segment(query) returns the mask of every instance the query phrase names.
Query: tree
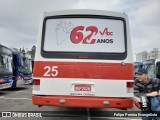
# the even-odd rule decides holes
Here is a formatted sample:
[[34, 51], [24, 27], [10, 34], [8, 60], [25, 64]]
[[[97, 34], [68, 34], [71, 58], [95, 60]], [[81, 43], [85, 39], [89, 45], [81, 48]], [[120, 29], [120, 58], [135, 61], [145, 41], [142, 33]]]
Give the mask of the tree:
[[27, 52], [28, 53], [32, 56], [30, 57], [33, 58], [35, 57], [36, 46], [34, 46], [30, 49], [32, 50]]

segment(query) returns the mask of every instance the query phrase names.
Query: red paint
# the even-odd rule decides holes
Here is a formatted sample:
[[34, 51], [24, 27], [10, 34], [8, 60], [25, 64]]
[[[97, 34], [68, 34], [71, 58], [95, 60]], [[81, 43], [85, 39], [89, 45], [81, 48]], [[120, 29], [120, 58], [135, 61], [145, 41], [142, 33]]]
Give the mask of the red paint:
[[40, 85], [40, 79], [33, 79], [33, 85]]
[[[106, 63], [82, 62], [59, 62], [41, 61], [35, 61], [34, 64], [34, 68], [33, 75], [34, 77], [49, 78], [54, 78], [52, 77], [61, 78], [78, 78], [95, 79], [107, 79], [124, 80], [133, 80], [133, 64], [127, 63], [123, 66], [119, 63]], [[50, 66], [52, 69], [52, 66], [58, 66], [57, 71], [58, 69], [58, 75], [56, 76], [44, 76], [44, 72], [45, 73], [48, 71], [45, 69], [45, 66]], [[50, 71], [49, 73], [51, 74]]]
[[[99, 97], [88, 97], [70, 96], [40, 96], [32, 95], [32, 98], [33, 104], [38, 105], [55, 106], [72, 107], [76, 107], [99, 108], [132, 108], [133, 106], [133, 99], [131, 98], [115, 98]], [[60, 100], [62, 99], [66, 100], [66, 103], [61, 104], [60, 102], [59, 104], [59, 100]], [[109, 105], [105, 105], [104, 106], [103, 101], [109, 101]]]

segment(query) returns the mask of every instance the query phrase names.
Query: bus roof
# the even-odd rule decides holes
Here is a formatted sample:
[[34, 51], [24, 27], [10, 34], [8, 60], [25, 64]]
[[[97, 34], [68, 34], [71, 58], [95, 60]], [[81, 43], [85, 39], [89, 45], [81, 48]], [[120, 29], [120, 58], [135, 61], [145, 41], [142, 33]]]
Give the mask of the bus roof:
[[11, 55], [12, 54], [12, 50], [9, 48], [0, 44], [0, 53], [7, 54], [7, 55]]
[[67, 10], [62, 10], [50, 12], [44, 12], [44, 17], [47, 16], [51, 16], [55, 15], [53, 16], [60, 15], [74, 15], [79, 14], [86, 15], [84, 14], [89, 15], [105, 15], [106, 17], [106, 12], [108, 16], [113, 16], [122, 17], [126, 17], [128, 16], [124, 13], [115, 12], [111, 11], [102, 10], [88, 9], [65, 9]]

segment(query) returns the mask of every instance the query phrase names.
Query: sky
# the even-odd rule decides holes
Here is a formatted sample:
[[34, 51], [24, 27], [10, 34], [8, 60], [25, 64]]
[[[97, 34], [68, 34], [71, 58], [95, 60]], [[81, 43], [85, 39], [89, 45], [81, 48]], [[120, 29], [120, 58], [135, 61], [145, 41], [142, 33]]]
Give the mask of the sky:
[[160, 0], [0, 0], [0, 43], [8, 47], [22, 48], [26, 48], [31, 49], [32, 46], [35, 45], [38, 37], [38, 32], [42, 14], [46, 11], [52, 11], [70, 9], [93, 9], [113, 11], [127, 14], [129, 18], [130, 30], [132, 46], [133, 56], [134, 54], [134, 61], [136, 54], [145, 50], [148, 51], [152, 50], [154, 48], [160, 48], [160, 12], [159, 14], [160, 8]]

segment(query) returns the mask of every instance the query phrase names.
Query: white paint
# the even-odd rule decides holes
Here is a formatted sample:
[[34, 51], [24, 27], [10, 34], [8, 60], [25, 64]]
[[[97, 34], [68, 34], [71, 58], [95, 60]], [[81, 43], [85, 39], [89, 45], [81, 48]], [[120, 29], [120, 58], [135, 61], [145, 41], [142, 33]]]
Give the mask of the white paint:
[[[128, 91], [126, 87], [126, 82], [134, 82], [131, 80], [114, 80], [110, 79], [106, 80], [98, 79], [94, 79], [70, 78], [40, 78], [40, 83], [39, 89], [38, 90], [34, 89], [34, 84], [33, 87], [33, 94], [42, 95], [71, 95], [69, 94], [73, 91], [70, 91], [72, 87], [72, 84], [70, 83], [75, 83], [75, 81], [79, 81], [77, 82], [83, 84], [90, 83], [94, 83], [94, 92], [95, 96], [108, 97], [133, 97], [133, 93], [128, 93]], [[76, 93], [80, 93], [78, 90], [78, 92], [74, 92]], [[85, 92], [84, 90], [82, 93], [84, 94]], [[39, 79], [39, 78], [35, 78], [35, 79]], [[88, 92], [86, 92], [86, 93], [90, 93]]]

